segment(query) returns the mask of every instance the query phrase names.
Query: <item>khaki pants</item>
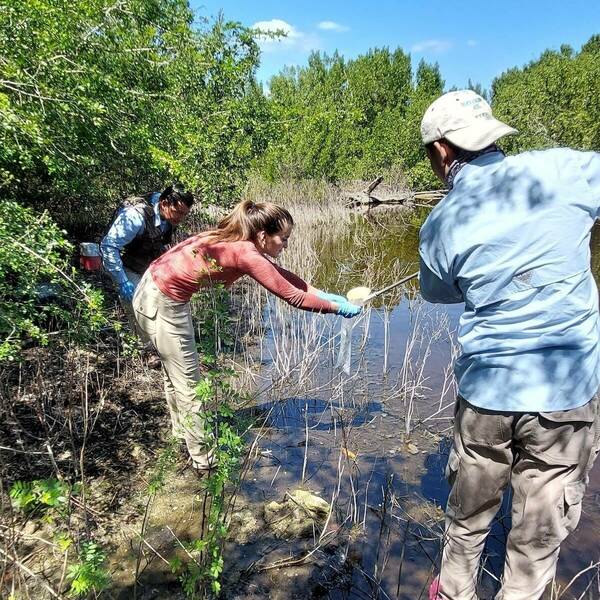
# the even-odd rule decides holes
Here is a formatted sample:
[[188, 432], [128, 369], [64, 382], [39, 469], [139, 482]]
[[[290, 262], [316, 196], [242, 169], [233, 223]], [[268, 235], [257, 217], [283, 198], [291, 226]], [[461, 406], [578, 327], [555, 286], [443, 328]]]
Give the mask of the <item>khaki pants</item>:
[[189, 302], [178, 302], [171, 299], [161, 292], [148, 272], [143, 277], [136, 290], [133, 301], [133, 307], [138, 326], [147, 335], [154, 345], [161, 359], [166, 398], [171, 417], [173, 434], [185, 440], [188, 451], [196, 468], [206, 468], [208, 464], [207, 445], [205, 438], [202, 418], [199, 413], [202, 408], [196, 398], [195, 388], [200, 379], [199, 359], [196, 347], [190, 307]]
[[446, 600], [476, 600], [476, 581], [480, 559], [491, 524], [501, 504], [503, 492], [510, 483], [513, 491], [512, 512], [512, 527], [508, 535], [502, 587], [496, 600], [538, 600], [554, 577], [561, 542], [577, 527], [589, 473], [600, 448], [599, 400], [597, 396], [583, 407], [554, 413], [501, 413], [480, 409], [459, 398], [457, 402], [453, 448], [450, 454], [446, 471], [451, 487], [446, 513], [446, 528], [440, 574], [439, 598]]

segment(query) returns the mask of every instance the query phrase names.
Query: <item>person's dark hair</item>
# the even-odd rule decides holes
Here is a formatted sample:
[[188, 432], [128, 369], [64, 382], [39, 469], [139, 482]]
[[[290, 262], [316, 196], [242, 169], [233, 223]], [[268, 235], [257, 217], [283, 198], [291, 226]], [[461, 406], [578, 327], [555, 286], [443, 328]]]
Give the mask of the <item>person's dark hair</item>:
[[431, 152], [436, 141], [445, 143], [447, 145], [458, 155], [467, 151], [457, 146], [445, 138], [441, 138], [441, 139], [433, 141], [425, 145], [425, 149], [428, 154]]
[[[445, 138], [439, 140], [435, 140], [445, 144], [452, 150], [454, 155], [452, 163], [448, 167], [448, 171], [443, 177], [448, 189], [452, 189], [455, 177], [464, 166], [478, 157], [491, 152], [502, 152], [495, 143], [493, 143], [480, 150], [472, 151], [461, 148], [457, 146]], [[435, 141], [425, 145], [426, 152], [429, 159], [433, 161], [433, 151]]]
[[175, 184], [168, 187], [160, 194], [159, 201], [164, 201], [169, 205], [176, 205], [183, 202], [189, 209], [194, 203], [194, 197], [192, 193], [186, 191], [182, 185], [178, 184]]
[[218, 223], [217, 229], [209, 231], [204, 234], [211, 242], [248, 240], [254, 241], [261, 230], [272, 235], [294, 225], [293, 219], [288, 210], [273, 203], [255, 203], [249, 200], [245, 200], [238, 203], [231, 212]]

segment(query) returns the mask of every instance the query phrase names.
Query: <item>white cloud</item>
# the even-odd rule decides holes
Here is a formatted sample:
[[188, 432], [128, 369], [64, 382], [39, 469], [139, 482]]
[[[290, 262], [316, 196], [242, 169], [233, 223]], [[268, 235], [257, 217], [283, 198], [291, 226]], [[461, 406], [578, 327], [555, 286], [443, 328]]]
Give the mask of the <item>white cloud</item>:
[[328, 31], [332, 31], [340, 33], [349, 31], [350, 28], [346, 26], [333, 21], [329, 21], [325, 20], [327, 21], [322, 21], [318, 23], [317, 27], [322, 30]]
[[279, 19], [272, 19], [268, 21], [260, 21], [253, 24], [252, 29], [279, 34], [285, 34], [274, 37], [266, 35], [257, 35], [257, 41], [264, 52], [274, 52], [282, 50], [299, 50], [303, 52], [308, 52], [320, 48], [320, 39], [316, 36], [302, 32], [286, 21]]
[[285, 21], [280, 19], [274, 19], [267, 21], [260, 21], [255, 23], [251, 28], [265, 33], [284, 34], [277, 37], [273, 37], [266, 35], [260, 35], [256, 37], [260, 45], [277, 44], [292, 45], [303, 35], [291, 25]]
[[421, 41], [415, 44], [411, 47], [411, 51], [417, 53], [427, 52], [432, 53], [438, 54], [443, 53], [449, 50], [453, 45], [449, 40], [432, 39]]
[[472, 47], [474, 47], [478, 45], [479, 44], [478, 40], [470, 39], [467, 42], [467, 46]]

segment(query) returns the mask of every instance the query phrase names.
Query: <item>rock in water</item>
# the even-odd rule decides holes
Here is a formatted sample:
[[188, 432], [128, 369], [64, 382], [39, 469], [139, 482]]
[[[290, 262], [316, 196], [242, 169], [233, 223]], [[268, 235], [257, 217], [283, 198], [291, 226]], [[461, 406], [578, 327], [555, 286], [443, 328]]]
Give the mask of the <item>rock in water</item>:
[[247, 508], [235, 511], [231, 515], [229, 539], [233, 539], [242, 544], [251, 543], [261, 528], [261, 524], [256, 517], [252, 510]]
[[319, 530], [330, 510], [330, 505], [323, 499], [310, 492], [302, 490], [296, 490], [289, 494], [283, 504], [273, 501], [265, 505], [264, 511], [265, 515], [265, 520], [276, 536], [283, 539], [299, 538], [312, 536], [315, 530]]

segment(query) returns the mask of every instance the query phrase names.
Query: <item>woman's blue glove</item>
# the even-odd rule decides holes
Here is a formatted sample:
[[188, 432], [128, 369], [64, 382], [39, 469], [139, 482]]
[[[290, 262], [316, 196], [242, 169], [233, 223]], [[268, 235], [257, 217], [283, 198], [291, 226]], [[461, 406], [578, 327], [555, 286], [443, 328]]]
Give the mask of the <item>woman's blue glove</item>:
[[346, 318], [352, 318], [356, 316], [361, 312], [362, 308], [351, 303], [346, 300], [346, 301], [338, 303], [338, 309], [335, 314], [342, 316]]
[[131, 302], [133, 298], [136, 287], [130, 280], [126, 280], [120, 284], [119, 289], [119, 295], [126, 301]]
[[320, 291], [316, 294], [319, 298], [338, 304], [342, 304], [347, 302], [347, 298], [336, 294]]

